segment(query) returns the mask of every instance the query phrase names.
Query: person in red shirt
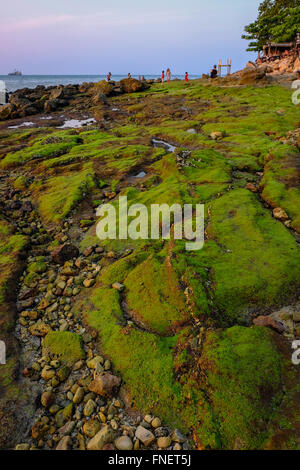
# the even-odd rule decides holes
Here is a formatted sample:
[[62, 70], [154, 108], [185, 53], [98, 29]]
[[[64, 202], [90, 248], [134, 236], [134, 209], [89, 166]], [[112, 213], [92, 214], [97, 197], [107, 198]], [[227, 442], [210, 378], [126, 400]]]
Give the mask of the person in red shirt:
[[164, 84], [165, 73], [164, 70], [162, 71], [161, 80], [162, 84]]
[[185, 82], [189, 82], [189, 78], [188, 73], [187, 71], [185, 74]]

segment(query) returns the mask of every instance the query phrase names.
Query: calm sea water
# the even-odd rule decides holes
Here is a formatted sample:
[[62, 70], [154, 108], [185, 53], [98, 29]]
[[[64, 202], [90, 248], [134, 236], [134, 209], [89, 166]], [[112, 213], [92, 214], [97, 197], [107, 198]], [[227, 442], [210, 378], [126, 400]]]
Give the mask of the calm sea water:
[[[74, 84], [80, 84], [84, 82], [96, 82], [105, 79], [106, 75], [32, 75], [14, 76], [0, 75], [0, 79], [5, 82], [7, 91], [11, 92], [23, 88], [34, 88], [39, 85], [52, 86]], [[127, 73], [123, 75], [113, 75], [111, 79], [117, 81], [127, 77]], [[145, 75], [145, 79], [156, 79], [161, 75]], [[172, 78], [184, 79], [184, 75], [173, 75]], [[190, 75], [190, 79], [200, 78], [200, 75]], [[137, 78], [139, 77], [132, 74], [133, 78]]]

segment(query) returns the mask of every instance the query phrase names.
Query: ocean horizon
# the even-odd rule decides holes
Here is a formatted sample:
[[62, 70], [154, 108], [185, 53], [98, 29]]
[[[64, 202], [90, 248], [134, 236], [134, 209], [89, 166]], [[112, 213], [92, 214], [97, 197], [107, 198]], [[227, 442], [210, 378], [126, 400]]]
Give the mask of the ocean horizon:
[[[41, 84], [46, 87], [51, 86], [74, 84], [80, 84], [86, 82], [96, 82], [107, 79], [105, 74], [101, 74], [99, 75], [26, 75], [18, 76], [0, 75], [0, 80], [5, 81], [7, 92], [13, 92], [19, 89], [26, 88], [34, 88]], [[112, 75], [112, 80], [117, 81], [127, 77], [128, 73], [118, 74]], [[160, 77], [160, 74], [144, 74], [145, 79], [156, 79]], [[184, 79], [184, 74], [172, 74], [172, 79]], [[202, 73], [200, 74], [189, 74], [190, 79], [202, 78]], [[132, 74], [132, 77], [138, 79], [139, 75]]]

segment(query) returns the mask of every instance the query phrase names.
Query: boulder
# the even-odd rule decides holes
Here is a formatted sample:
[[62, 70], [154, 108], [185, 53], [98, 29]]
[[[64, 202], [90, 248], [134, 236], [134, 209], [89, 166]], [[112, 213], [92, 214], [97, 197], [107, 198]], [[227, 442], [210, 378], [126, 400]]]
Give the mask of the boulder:
[[64, 88], [62, 86], [58, 86], [51, 91], [50, 96], [50, 100], [52, 100], [63, 99], [65, 95], [64, 92]]
[[242, 85], [249, 85], [256, 84], [262, 81], [266, 76], [266, 67], [259, 67], [255, 68], [251, 67], [247, 67], [241, 72], [240, 83]]
[[103, 105], [107, 104], [107, 98], [105, 94], [100, 92], [97, 92], [92, 98], [92, 103], [95, 105]]
[[143, 82], [137, 80], [132, 78], [127, 78], [129, 79], [124, 79], [120, 81], [120, 87], [122, 92], [125, 93], [132, 93], [140, 91], [142, 91], [149, 88], [149, 86], [147, 83]]
[[65, 244], [63, 245], [58, 247], [54, 250], [51, 252], [52, 260], [58, 264], [63, 265], [64, 265], [65, 262], [78, 257], [79, 253], [79, 251], [77, 247], [71, 244]]
[[114, 84], [110, 82], [105, 82], [107, 81], [103, 80], [94, 85], [94, 89], [95, 93], [100, 93], [106, 96], [110, 96], [114, 94]]

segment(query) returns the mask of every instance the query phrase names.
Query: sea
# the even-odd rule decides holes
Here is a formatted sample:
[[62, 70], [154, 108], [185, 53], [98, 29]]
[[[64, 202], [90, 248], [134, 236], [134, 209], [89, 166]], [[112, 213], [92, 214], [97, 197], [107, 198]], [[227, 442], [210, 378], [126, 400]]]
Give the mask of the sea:
[[[96, 82], [106, 79], [106, 75], [28, 75], [16, 76], [0, 75], [0, 80], [5, 82], [5, 87], [8, 92], [12, 92], [24, 88], [34, 88], [39, 85], [44, 85], [44, 87], [73, 84], [80, 84], [86, 82]], [[127, 77], [127, 74], [113, 75], [111, 80], [118, 81]], [[145, 79], [156, 79], [160, 77], [160, 75], [144, 75]], [[172, 75], [172, 79], [184, 79], [184, 75], [176, 74]], [[189, 78], [192, 79], [201, 78], [201, 75], [190, 75]], [[132, 75], [132, 77], [138, 79], [138, 75]]]

